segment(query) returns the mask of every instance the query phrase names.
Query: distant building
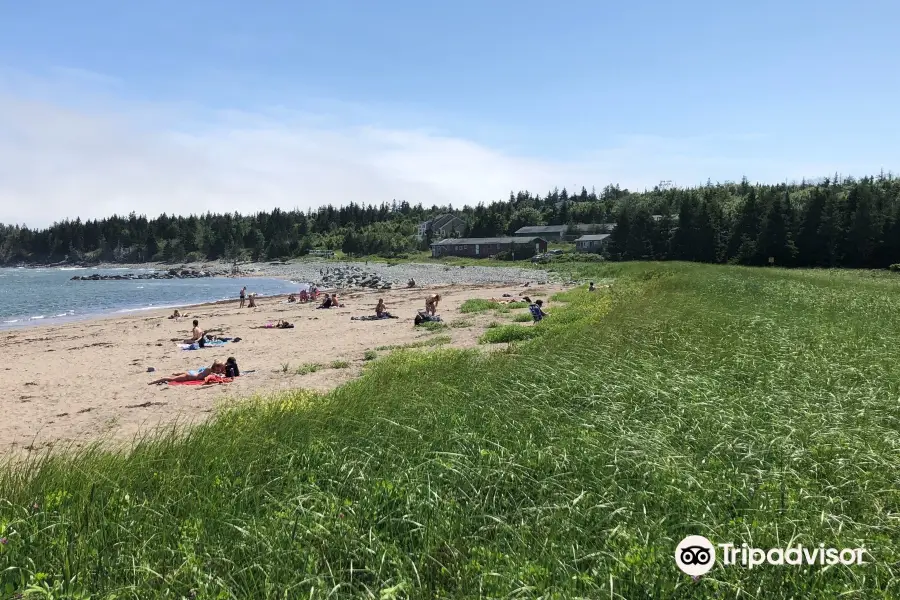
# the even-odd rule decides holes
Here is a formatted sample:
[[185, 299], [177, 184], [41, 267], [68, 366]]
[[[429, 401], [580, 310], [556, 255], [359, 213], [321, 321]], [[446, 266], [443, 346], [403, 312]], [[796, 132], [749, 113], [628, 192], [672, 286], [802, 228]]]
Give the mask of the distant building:
[[598, 253], [602, 252], [607, 248], [610, 234], [591, 234], [582, 236], [575, 241], [577, 252]]
[[425, 240], [430, 235], [435, 238], [445, 238], [464, 235], [466, 230], [466, 223], [461, 219], [451, 214], [442, 214], [436, 216], [430, 220], [420, 223], [418, 227], [418, 237], [420, 241]]
[[432, 257], [451, 256], [458, 256], [480, 258], [486, 258], [505, 251], [514, 253], [515, 258], [528, 258], [536, 254], [546, 252], [547, 248], [547, 241], [539, 237], [497, 237], [493, 238], [466, 238], [446, 239], [431, 244]]
[[601, 233], [605, 232], [608, 233], [615, 229], [616, 223], [607, 223], [603, 224], [577, 224], [573, 226], [576, 233], [575, 235], [569, 234], [569, 225], [556, 225], [526, 226], [521, 228], [514, 232], [514, 236], [521, 237], [539, 236], [549, 240], [560, 241], [568, 239], [572, 240], [582, 234]]

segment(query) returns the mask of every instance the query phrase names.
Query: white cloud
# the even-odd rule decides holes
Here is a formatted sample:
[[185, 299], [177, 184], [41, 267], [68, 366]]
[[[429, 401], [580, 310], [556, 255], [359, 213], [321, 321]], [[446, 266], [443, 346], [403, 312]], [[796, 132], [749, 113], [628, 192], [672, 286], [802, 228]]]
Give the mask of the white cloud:
[[[375, 203], [397, 199], [426, 205], [451, 203], [456, 206], [506, 198], [510, 190], [528, 189], [541, 194], [556, 186], [601, 186], [614, 181], [631, 188], [650, 186], [664, 178], [687, 184], [719, 179], [739, 179], [743, 173], [761, 178], [828, 174], [831, 165], [814, 171], [802, 165], [784, 173], [784, 164], [721, 154], [722, 138], [699, 137], [688, 140], [670, 140], [648, 136], [633, 136], [609, 148], [587, 152], [581, 161], [559, 162], [511, 155], [468, 140], [439, 135], [423, 130], [401, 130], [370, 126], [341, 127], [333, 115], [312, 115], [281, 109], [272, 112], [212, 111], [166, 105], [134, 105], [79, 87], [78, 102], [64, 104], [55, 100], [77, 80], [79, 86], [103, 80], [103, 76], [68, 68], [66, 82], [43, 82], [25, 95], [0, 76], [0, 222], [43, 226], [65, 218], [96, 218], [133, 211], [153, 216], [163, 212], [179, 214], [305, 208], [350, 202]], [[726, 140], [732, 145], [754, 142], [751, 138]]]

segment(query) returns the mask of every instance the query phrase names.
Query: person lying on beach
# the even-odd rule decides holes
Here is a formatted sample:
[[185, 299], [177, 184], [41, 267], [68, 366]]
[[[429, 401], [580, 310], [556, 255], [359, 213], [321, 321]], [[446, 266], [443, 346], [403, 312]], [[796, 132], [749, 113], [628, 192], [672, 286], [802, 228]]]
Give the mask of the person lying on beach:
[[433, 316], [436, 314], [437, 307], [442, 297], [438, 294], [427, 297], [426, 299], [425, 306], [425, 310], [426, 314]]
[[289, 321], [283, 320], [279, 320], [279, 321], [275, 326], [275, 328], [286, 329], [290, 328], [294, 328], [294, 324], [287, 322]]
[[193, 322], [193, 327], [192, 334], [191, 338], [184, 340], [183, 343], [188, 344], [198, 343], [199, 344], [202, 340], [205, 344], [205, 333], [199, 326], [199, 321], [195, 319]]
[[430, 315], [426, 312], [420, 309], [414, 319], [414, 325], [417, 326], [427, 322], [441, 322], [442, 320], [440, 316], [434, 315]]
[[213, 363], [210, 367], [204, 367], [196, 371], [188, 372], [176, 373], [169, 377], [165, 377], [152, 381], [147, 385], [156, 385], [164, 383], [190, 381], [197, 381], [204, 380], [211, 375], [224, 375], [226, 371], [226, 365], [217, 359]]

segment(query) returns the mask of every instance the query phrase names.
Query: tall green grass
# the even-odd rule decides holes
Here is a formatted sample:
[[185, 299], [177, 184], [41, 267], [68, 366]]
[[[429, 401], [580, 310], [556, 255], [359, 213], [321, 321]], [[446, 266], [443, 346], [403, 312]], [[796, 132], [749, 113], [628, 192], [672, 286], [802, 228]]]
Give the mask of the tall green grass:
[[[364, 376], [324, 396], [304, 394], [237, 408], [179, 438], [168, 435], [142, 441], [128, 457], [90, 449], [0, 473], [0, 590], [14, 595], [31, 586], [45, 590], [44, 597], [371, 598], [890, 598], [900, 595], [896, 571], [900, 556], [900, 362], [895, 359], [900, 330], [900, 290], [896, 281], [840, 272], [794, 272], [672, 264], [577, 266], [583, 276], [615, 283], [606, 291], [564, 293], [537, 339], [519, 343], [510, 354], [470, 351], [398, 352], [371, 364]], [[765, 548], [789, 544], [867, 547], [874, 563], [855, 567], [720, 567], [695, 582], [675, 568], [674, 547], [688, 533]]]

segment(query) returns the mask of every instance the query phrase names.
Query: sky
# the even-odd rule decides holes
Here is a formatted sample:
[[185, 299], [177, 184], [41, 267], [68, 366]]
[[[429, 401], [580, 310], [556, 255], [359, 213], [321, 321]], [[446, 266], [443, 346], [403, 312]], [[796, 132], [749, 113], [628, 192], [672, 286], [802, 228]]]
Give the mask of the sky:
[[325, 204], [406, 202], [458, 206], [505, 199], [510, 191], [619, 185], [631, 189], [649, 188], [666, 179], [682, 186], [739, 179], [767, 182], [900, 170], [900, 84], [895, 63], [900, 54], [900, 3], [893, 1], [757, 0], [753, 3], [571, 0], [557, 3], [529, 0], [426, 2], [408, 0], [250, 3], [233, 0], [159, 0], [151, 2], [32, 0], [0, 2], [0, 222], [43, 226], [68, 218], [96, 218], [133, 211], [148, 215], [314, 208]]

